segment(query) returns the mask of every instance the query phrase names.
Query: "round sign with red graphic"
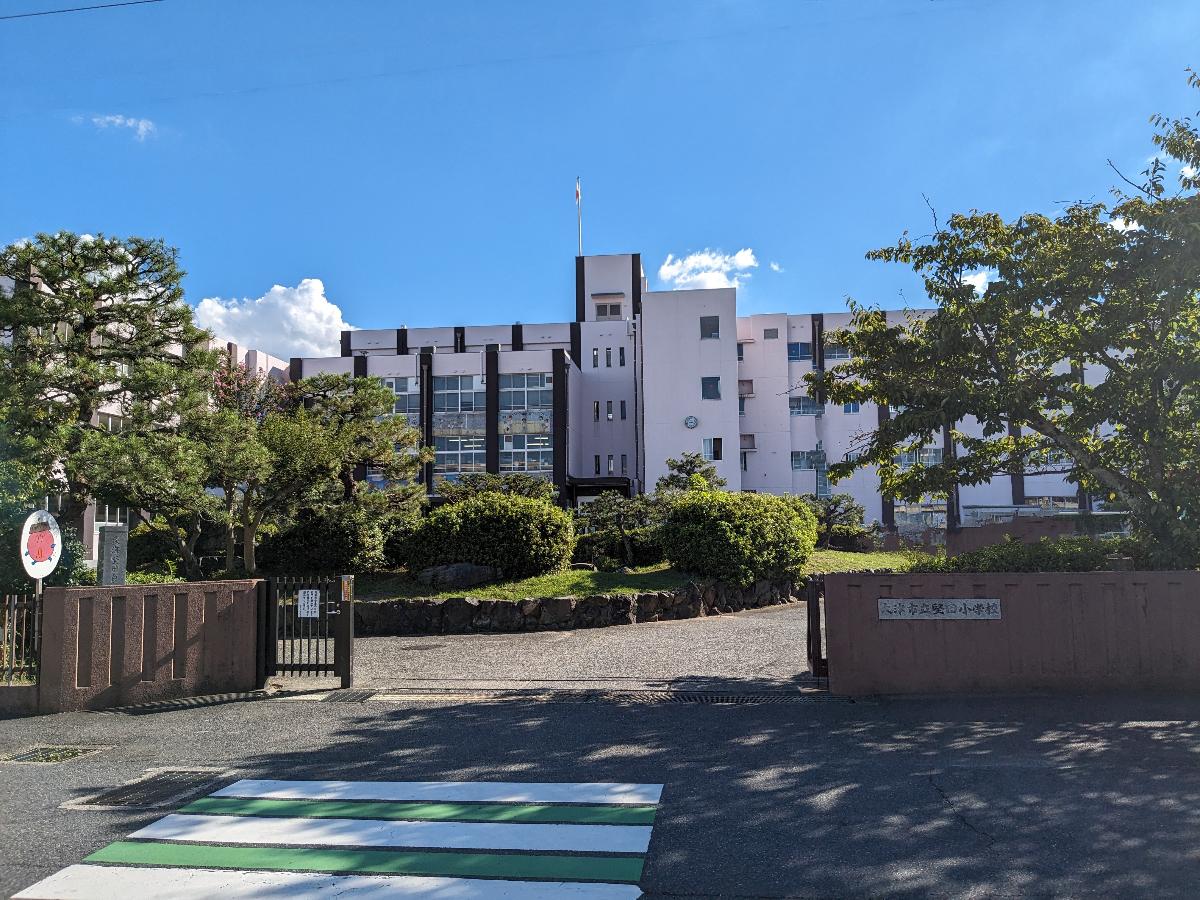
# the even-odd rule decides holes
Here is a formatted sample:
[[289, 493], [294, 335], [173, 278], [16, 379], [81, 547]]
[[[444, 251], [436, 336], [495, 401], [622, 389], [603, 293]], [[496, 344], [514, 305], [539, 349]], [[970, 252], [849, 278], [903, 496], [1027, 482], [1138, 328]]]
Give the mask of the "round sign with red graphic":
[[41, 579], [46, 577], [54, 571], [61, 557], [62, 551], [62, 535], [58, 524], [52, 515], [44, 510], [36, 510], [26, 519], [21, 533], [20, 546], [22, 562], [27, 573], [32, 578]]

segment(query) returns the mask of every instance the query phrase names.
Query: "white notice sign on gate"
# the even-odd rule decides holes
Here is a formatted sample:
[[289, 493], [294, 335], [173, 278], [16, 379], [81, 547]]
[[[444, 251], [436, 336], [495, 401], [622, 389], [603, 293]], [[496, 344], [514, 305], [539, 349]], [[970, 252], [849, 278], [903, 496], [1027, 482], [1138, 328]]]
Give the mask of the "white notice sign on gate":
[[912, 599], [880, 598], [878, 602], [879, 620], [999, 620], [1001, 616], [1001, 603], [998, 598], [982, 599], [948, 599], [916, 598]]
[[302, 589], [298, 591], [297, 600], [297, 616], [301, 618], [319, 618], [320, 591], [316, 589]]

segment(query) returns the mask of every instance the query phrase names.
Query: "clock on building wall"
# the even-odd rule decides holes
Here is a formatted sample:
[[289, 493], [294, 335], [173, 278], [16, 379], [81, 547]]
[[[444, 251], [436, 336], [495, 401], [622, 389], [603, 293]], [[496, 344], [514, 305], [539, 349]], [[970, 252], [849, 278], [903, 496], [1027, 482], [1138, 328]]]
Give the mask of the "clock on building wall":
[[699, 422], [696, 416], [689, 415], [683, 420], [685, 426], [689, 429], [694, 429], [698, 426]]

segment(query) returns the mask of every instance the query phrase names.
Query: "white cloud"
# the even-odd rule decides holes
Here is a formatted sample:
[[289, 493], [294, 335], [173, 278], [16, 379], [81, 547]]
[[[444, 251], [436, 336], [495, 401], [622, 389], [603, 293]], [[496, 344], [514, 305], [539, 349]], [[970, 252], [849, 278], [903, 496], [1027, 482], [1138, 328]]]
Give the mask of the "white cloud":
[[781, 265], [778, 262], [772, 261], [769, 264], [769, 268], [774, 272], [778, 273], [782, 273], [785, 271]]
[[1124, 232], [1140, 230], [1141, 226], [1136, 222], [1117, 216], [1109, 220], [1108, 225], [1119, 232]]
[[977, 294], [981, 295], [985, 292], [987, 285], [994, 277], [997, 273], [993, 270], [988, 270], [984, 269], [963, 276], [961, 280], [964, 284], [968, 284], [972, 286]]
[[1192, 179], [1196, 177], [1198, 170], [1194, 167], [1187, 165], [1181, 166], [1180, 175], [1187, 179]]
[[[156, 133], [157, 127], [153, 121], [145, 118], [134, 118], [116, 114], [91, 117], [91, 123], [99, 129], [118, 128], [127, 128], [132, 130], [137, 141], [141, 142]], [[72, 120], [78, 122], [82, 120], [77, 116]]]
[[231, 340], [243, 347], [258, 349], [283, 358], [295, 356], [317, 357], [338, 355], [340, 351], [340, 333], [353, 327], [344, 321], [340, 308], [326, 297], [321, 279], [309, 278], [301, 281], [296, 287], [274, 286], [264, 295], [256, 299], [204, 298], [196, 308], [194, 317], [198, 326], [211, 330], [221, 339]]
[[659, 280], [681, 289], [727, 288], [740, 286], [741, 281], [751, 277], [750, 269], [758, 267], [758, 262], [752, 249], [744, 248], [733, 254], [707, 249], [678, 258], [669, 253], [658, 272]]

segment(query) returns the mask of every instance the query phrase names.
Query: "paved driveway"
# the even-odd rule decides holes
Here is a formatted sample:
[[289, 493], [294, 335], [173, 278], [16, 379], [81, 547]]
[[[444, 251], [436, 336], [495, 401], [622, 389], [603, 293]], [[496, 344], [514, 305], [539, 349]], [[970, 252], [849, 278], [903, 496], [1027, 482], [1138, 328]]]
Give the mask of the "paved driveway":
[[355, 646], [355, 686], [380, 688], [425, 683], [474, 685], [525, 682], [539, 686], [627, 688], [648, 687], [703, 687], [772, 690], [793, 687], [804, 680], [808, 669], [806, 658], [806, 605], [798, 603], [705, 618], [559, 632], [359, 638]]

